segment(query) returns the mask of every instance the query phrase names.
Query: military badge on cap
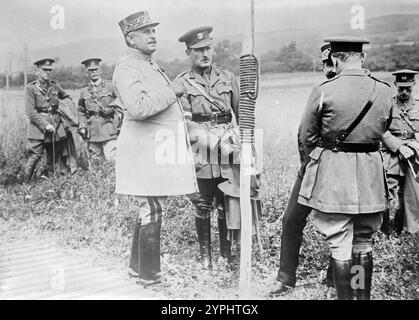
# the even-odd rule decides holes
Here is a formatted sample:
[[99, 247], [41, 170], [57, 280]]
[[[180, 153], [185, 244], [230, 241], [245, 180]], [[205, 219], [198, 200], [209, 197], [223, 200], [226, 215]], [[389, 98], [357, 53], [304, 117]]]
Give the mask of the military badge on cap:
[[330, 60], [330, 56], [331, 46], [330, 44], [326, 44], [322, 46], [320, 50], [321, 50], [322, 54], [322, 62], [326, 62], [326, 61]]
[[132, 31], [147, 27], [152, 27], [156, 26], [160, 23], [158, 22], [153, 22], [150, 17], [147, 11], [142, 11], [132, 14], [119, 22], [119, 25], [122, 31], [124, 36], [125, 36]]
[[404, 69], [392, 73], [392, 75], [395, 75], [395, 84], [400, 87], [409, 87], [414, 85], [415, 83], [415, 76], [418, 72], [414, 70]]
[[99, 58], [89, 58], [91, 59], [87, 59], [81, 62], [85, 67], [85, 70], [91, 70], [98, 69], [100, 66], [100, 62], [103, 60]]
[[323, 41], [328, 42], [329, 42], [331, 46], [330, 53], [337, 52], [362, 52], [363, 46], [364, 44], [368, 44], [369, 40], [357, 37], [347, 36], [342, 36], [338, 37], [328, 38]]
[[35, 62], [34, 61], [34, 65], [41, 69], [50, 70], [54, 69], [55, 65], [55, 59], [49, 58], [44, 58], [39, 60]]
[[213, 40], [210, 36], [211, 31], [212, 33], [213, 27], [209, 26], [202, 26], [204, 27], [199, 27], [191, 30], [186, 33], [179, 38], [179, 42], [184, 42], [188, 48], [196, 49], [199, 48], [203, 48], [209, 46], [213, 43]]

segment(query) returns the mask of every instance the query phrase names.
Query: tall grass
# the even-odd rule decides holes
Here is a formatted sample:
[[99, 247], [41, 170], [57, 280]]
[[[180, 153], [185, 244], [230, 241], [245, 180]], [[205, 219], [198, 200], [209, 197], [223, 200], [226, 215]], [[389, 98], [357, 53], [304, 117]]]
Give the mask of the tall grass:
[[[104, 162], [94, 162], [92, 171], [78, 170], [73, 176], [55, 176], [50, 179], [39, 179], [26, 186], [16, 183], [12, 177], [25, 160], [25, 136], [26, 120], [22, 104], [22, 96], [13, 95], [1, 100], [0, 153], [1, 175], [4, 183], [0, 190], [0, 218], [26, 231], [49, 233], [68, 246], [74, 248], [90, 248], [110, 262], [107, 268], [124, 272], [129, 258], [132, 233], [138, 210], [134, 198], [114, 195], [115, 180], [113, 164]], [[264, 251], [262, 255], [255, 247], [252, 265], [253, 274], [252, 278], [253, 294], [254, 298], [267, 298], [267, 293], [274, 283], [279, 261], [280, 239], [283, 215], [298, 168], [298, 157], [296, 145], [296, 130], [310, 87], [296, 89], [282, 87], [263, 90], [258, 101], [257, 118], [258, 127], [264, 130], [263, 214], [260, 225]], [[238, 268], [238, 258], [232, 270], [215, 267], [213, 271], [204, 270], [197, 263], [195, 258], [198, 248], [193, 216], [194, 209], [187, 197], [173, 197], [168, 199], [168, 211], [163, 219], [162, 232], [162, 269], [173, 285], [163, 293], [172, 298], [232, 299], [236, 297], [239, 275]], [[406, 235], [388, 240], [378, 233], [375, 237], [375, 263], [373, 297], [387, 299], [419, 298], [419, 244], [416, 236]], [[328, 248], [310, 221], [305, 230], [298, 276], [297, 288], [285, 298], [296, 299], [324, 299], [324, 287], [319, 283], [328, 261]], [[216, 219], [214, 215], [212, 221], [214, 258], [218, 258], [218, 241]], [[235, 246], [232, 251], [237, 257], [239, 248]]]

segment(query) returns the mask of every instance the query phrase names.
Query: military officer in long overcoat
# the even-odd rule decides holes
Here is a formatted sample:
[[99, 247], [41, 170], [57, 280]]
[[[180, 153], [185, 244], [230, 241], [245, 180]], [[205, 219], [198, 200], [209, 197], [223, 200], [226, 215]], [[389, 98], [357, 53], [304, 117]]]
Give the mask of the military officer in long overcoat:
[[121, 106], [117, 102], [117, 97], [112, 82], [101, 78], [100, 58], [90, 58], [82, 62], [89, 80], [89, 85], [81, 89], [79, 101], [78, 102], [79, 134], [87, 141], [89, 150], [95, 155], [104, 156], [106, 160], [114, 160], [116, 155], [116, 140], [118, 135], [123, 114]]
[[211, 212], [216, 208], [218, 212], [218, 219], [220, 247], [220, 258], [224, 260], [230, 260], [231, 243], [227, 238], [227, 228], [225, 215], [224, 196], [217, 186], [232, 175], [228, 157], [223, 161], [219, 147], [222, 137], [230, 129], [237, 126], [234, 114], [238, 109], [239, 92], [237, 82], [233, 73], [214, 65], [212, 61], [214, 52], [212, 46], [213, 40], [210, 35], [213, 28], [209, 26], [203, 26], [189, 31], [180, 37], [178, 41], [186, 43], [186, 53], [191, 63], [190, 69], [180, 74], [173, 83], [185, 92], [182, 101], [186, 116], [189, 135], [194, 151], [195, 166], [198, 180], [199, 192], [190, 196], [191, 200], [196, 207], [195, 221], [200, 249], [200, 259], [206, 267], [212, 267], [211, 232]]
[[171, 82], [162, 69], [153, 61], [152, 56], [156, 49], [156, 37], [155, 28], [159, 23], [151, 20], [146, 11], [141, 11], [127, 17], [119, 22], [128, 49], [126, 53], [116, 64], [113, 77], [114, 85], [125, 112], [120, 134], [117, 140], [116, 173], [116, 193], [134, 196], [138, 204], [138, 221], [135, 226], [130, 263], [131, 275], [139, 277], [139, 284], [147, 286], [167, 283], [160, 273], [160, 239], [161, 221], [164, 210], [164, 203], [167, 196], [189, 194], [198, 191], [191, 147], [187, 135], [187, 131], [183, 116], [183, 110], [177, 98], [183, 95], [183, 91], [175, 91], [169, 86]]
[[[363, 44], [368, 40], [350, 37], [343, 37], [324, 40], [331, 43], [331, 57], [336, 68], [337, 76], [323, 83], [312, 90], [300, 123], [298, 138], [300, 153], [308, 162], [299, 193], [298, 203], [313, 208], [314, 222], [317, 228], [325, 237], [331, 251], [333, 266], [333, 279], [338, 299], [353, 299], [354, 291], [357, 299], [370, 299], [371, 284], [373, 267], [372, 248], [372, 236], [380, 227], [382, 220], [382, 213], [388, 206], [388, 193], [382, 156], [379, 150], [381, 140], [391, 121], [392, 91], [389, 85], [370, 76], [361, 66], [366, 56], [362, 51]], [[363, 272], [359, 274], [360, 280], [351, 286], [352, 273], [355, 264]]]
[[[396, 207], [394, 222], [394, 229], [398, 235], [403, 231], [405, 210], [404, 205], [404, 191], [406, 171], [409, 170], [408, 160], [415, 164], [415, 157], [419, 151], [419, 105], [412, 95], [412, 91], [415, 84], [415, 75], [419, 72], [411, 70], [400, 70], [392, 74], [395, 76], [395, 84], [397, 88], [397, 94], [393, 99], [393, 108], [392, 121], [389, 129], [385, 134], [383, 138], [383, 154], [385, 166], [387, 170], [387, 178], [390, 191]], [[389, 211], [387, 210], [384, 216], [384, 222], [385, 232], [389, 232]]]
[[45, 173], [49, 173], [54, 164], [60, 165], [60, 169], [65, 166], [65, 162], [63, 158], [68, 155], [67, 144], [67, 132], [68, 127], [59, 111], [59, 106], [60, 100], [65, 100], [71, 104], [73, 103], [70, 97], [61, 87], [58, 83], [50, 79], [51, 73], [55, 66], [55, 60], [51, 58], [44, 58], [33, 63], [37, 68], [37, 80], [27, 85], [25, 100], [25, 109], [29, 118], [28, 135], [28, 141], [29, 157], [25, 165], [23, 181], [28, 182], [32, 177], [35, 167], [45, 151], [47, 155]]

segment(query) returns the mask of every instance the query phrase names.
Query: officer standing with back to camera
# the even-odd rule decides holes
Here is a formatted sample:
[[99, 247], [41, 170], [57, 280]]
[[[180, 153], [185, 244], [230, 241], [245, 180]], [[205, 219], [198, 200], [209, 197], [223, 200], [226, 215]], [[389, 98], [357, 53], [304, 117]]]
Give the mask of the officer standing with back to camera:
[[[392, 73], [395, 77], [395, 84], [397, 88], [397, 93], [393, 99], [393, 107], [392, 122], [388, 130], [383, 137], [383, 155], [385, 166], [387, 170], [387, 179], [392, 197], [396, 206], [394, 221], [394, 230], [398, 235], [403, 231], [404, 225], [405, 207], [404, 203], [405, 179], [406, 174], [409, 169], [408, 160], [415, 164], [415, 158], [419, 153], [419, 105], [416, 99], [412, 95], [412, 91], [415, 84], [415, 75], [419, 72], [405, 69]], [[382, 231], [387, 234], [391, 233], [389, 210], [385, 210]]]
[[[372, 236], [380, 227], [382, 220], [382, 212], [387, 209], [389, 196], [382, 157], [379, 149], [381, 140], [391, 121], [392, 93], [390, 85], [372, 77], [361, 68], [365, 58], [362, 48], [368, 40], [348, 36], [339, 38], [326, 39], [331, 45], [331, 56], [338, 76], [326, 81], [312, 90], [300, 123], [298, 134], [299, 148], [303, 163], [308, 162], [299, 193], [298, 203], [313, 208], [313, 221], [318, 230], [324, 235], [331, 251], [333, 280], [338, 299], [353, 299], [354, 292], [358, 300], [370, 300], [371, 283], [373, 271]], [[359, 281], [352, 284], [352, 266], [357, 266]]]
[[[288, 292], [291, 288], [295, 286], [296, 280], [296, 273], [299, 257], [299, 253], [303, 236], [303, 231], [312, 208], [299, 204], [297, 201], [308, 159], [304, 154], [300, 154], [301, 158], [301, 164], [288, 203], [286, 210], [283, 217], [281, 237], [280, 266], [276, 280], [279, 281], [279, 286], [269, 293], [272, 295], [279, 295]], [[330, 53], [331, 45], [328, 43], [321, 47], [322, 61], [322, 68], [327, 80], [336, 76], [335, 68], [330, 57]], [[331, 261], [328, 266], [326, 283], [329, 287], [333, 287], [332, 270]], [[319, 99], [319, 105], [324, 97], [321, 95]]]
[[26, 163], [24, 170], [23, 182], [29, 182], [33, 174], [35, 167], [46, 150], [46, 167], [44, 170], [44, 174], [48, 175], [54, 164], [58, 165], [60, 170], [65, 168], [64, 157], [68, 155], [67, 144], [67, 126], [59, 109], [60, 100], [69, 100], [66, 102], [72, 103], [70, 96], [54, 81], [49, 78], [55, 65], [55, 60], [51, 58], [44, 58], [33, 63], [37, 68], [37, 80], [28, 84], [26, 88], [25, 107], [29, 119], [28, 134], [28, 141], [29, 157]]
[[185, 92], [182, 99], [189, 135], [194, 152], [194, 162], [198, 180], [199, 192], [189, 196], [196, 208], [195, 221], [200, 250], [199, 260], [208, 268], [212, 268], [211, 229], [211, 213], [215, 208], [218, 212], [218, 221], [220, 248], [219, 264], [230, 261], [231, 255], [231, 241], [227, 239], [227, 229], [224, 196], [217, 186], [230, 177], [232, 173], [228, 158], [223, 161], [219, 146], [222, 137], [230, 129], [237, 126], [234, 115], [238, 109], [239, 89], [234, 74], [213, 64], [214, 51], [212, 46], [213, 40], [210, 35], [213, 29], [210, 25], [191, 30], [180, 37], [178, 41], [186, 43], [186, 54], [190, 61], [192, 67], [178, 76], [172, 84]]
[[83, 139], [87, 141], [89, 152], [97, 156], [104, 156], [106, 160], [115, 160], [116, 152], [116, 141], [122, 120], [123, 114], [121, 106], [117, 102], [117, 97], [112, 82], [101, 78], [100, 58], [91, 58], [81, 62], [85, 67], [86, 74], [89, 79], [89, 84], [81, 89], [79, 101], [78, 100], [79, 133]]

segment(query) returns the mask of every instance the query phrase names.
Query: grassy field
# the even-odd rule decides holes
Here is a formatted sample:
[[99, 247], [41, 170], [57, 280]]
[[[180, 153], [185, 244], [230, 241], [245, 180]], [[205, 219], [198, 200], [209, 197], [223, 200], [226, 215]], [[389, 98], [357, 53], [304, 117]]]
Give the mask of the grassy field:
[[[80, 170], [72, 176], [58, 176], [51, 179], [41, 179], [25, 187], [15, 182], [25, 158], [25, 137], [26, 119], [23, 108], [23, 97], [21, 92], [2, 92], [0, 110], [0, 209], [0, 240], [27, 237], [50, 237], [63, 246], [77, 252], [85, 252], [87, 259], [125, 277], [133, 227], [136, 216], [136, 208], [129, 199], [119, 197], [119, 205], [115, 203], [113, 166], [108, 163], [94, 163], [94, 171], [89, 172]], [[281, 221], [298, 167], [296, 136], [299, 120], [311, 87], [324, 79], [322, 74], [295, 74], [265, 75], [262, 80], [260, 95], [257, 104], [257, 126], [264, 133], [263, 216], [261, 222], [261, 234], [264, 252], [260, 254], [255, 246], [252, 269], [252, 296], [256, 299], [266, 299], [268, 291], [274, 286], [279, 259]], [[237, 260], [232, 270], [216, 267], [211, 271], [201, 269], [195, 259], [198, 249], [192, 212], [194, 208], [185, 197], [170, 198], [169, 210], [164, 218], [162, 230], [162, 267], [172, 286], [164, 290], [164, 294], [173, 299], [237, 299], [239, 273]], [[374, 237], [375, 247], [375, 264], [373, 290], [373, 299], [419, 299], [419, 238], [407, 234], [400, 237], [387, 239], [380, 233]], [[326, 287], [320, 284], [327, 264], [328, 248], [310, 221], [304, 233], [297, 287], [290, 294], [278, 299], [325, 299]], [[218, 257], [218, 238], [216, 232], [216, 218], [213, 217], [213, 229], [214, 257]], [[380, 74], [379, 77], [390, 79], [389, 74]], [[70, 92], [76, 99], [78, 92]], [[233, 251], [238, 254], [237, 247]]]

